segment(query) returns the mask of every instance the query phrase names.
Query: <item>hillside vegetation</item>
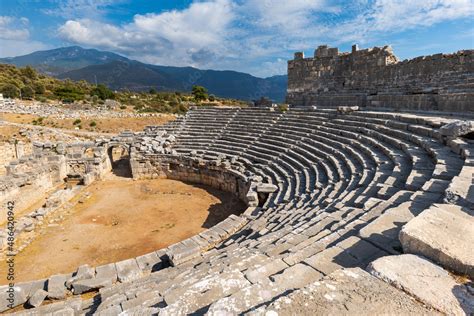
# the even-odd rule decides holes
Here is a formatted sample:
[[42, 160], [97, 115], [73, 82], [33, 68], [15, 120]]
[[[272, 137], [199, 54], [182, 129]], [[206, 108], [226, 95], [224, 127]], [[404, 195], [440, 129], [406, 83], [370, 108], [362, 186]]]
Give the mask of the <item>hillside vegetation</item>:
[[265, 78], [259, 78], [243, 72], [223, 70], [204, 70], [191, 67], [180, 67], [153, 65], [129, 59], [111, 52], [101, 51], [94, 49], [86, 49], [75, 46], [35, 52], [22, 56], [6, 58], [0, 58], [0, 63], [9, 64], [19, 67], [24, 67], [28, 65], [45, 74], [54, 76], [60, 79], [70, 79], [75, 81], [84, 80], [90, 84], [101, 83], [114, 90], [128, 90], [138, 92], [146, 92], [152, 89], [163, 92], [172, 91], [179, 91], [183, 93], [189, 93], [194, 85], [206, 87], [210, 93], [220, 97], [250, 101], [259, 99], [261, 97], [267, 97], [277, 102], [283, 102], [286, 96], [287, 76], [282, 75]]
[[241, 101], [218, 98], [213, 95], [209, 95], [205, 87], [195, 86], [191, 94], [179, 92], [158, 92], [152, 88], [148, 92], [114, 91], [102, 84], [93, 85], [85, 81], [60, 80], [40, 73], [30, 66], [19, 68], [12, 65], [0, 64], [0, 93], [7, 98], [19, 98], [29, 100], [36, 100], [45, 103], [52, 101], [60, 101], [64, 103], [73, 103], [99, 105], [110, 99], [118, 101], [120, 105], [124, 107], [128, 105], [133, 106], [135, 110], [142, 112], [181, 113], [185, 113], [190, 105], [246, 105]]

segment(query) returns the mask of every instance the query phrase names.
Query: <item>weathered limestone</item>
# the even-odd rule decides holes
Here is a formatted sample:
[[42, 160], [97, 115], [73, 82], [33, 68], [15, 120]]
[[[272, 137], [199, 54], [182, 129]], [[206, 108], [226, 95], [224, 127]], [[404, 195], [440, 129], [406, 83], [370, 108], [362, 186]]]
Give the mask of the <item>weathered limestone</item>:
[[335, 271], [326, 277], [288, 295], [278, 299], [265, 309], [265, 315], [362, 315], [379, 314], [404, 315], [437, 314], [437, 312], [424, 306], [405, 293], [390, 286], [367, 273], [359, 268], [353, 268]]
[[245, 276], [249, 281], [253, 283], [257, 283], [266, 279], [271, 275], [283, 270], [289, 266], [283, 261], [284, 260], [278, 259], [276, 260], [271, 262], [265, 265], [249, 271], [245, 274]]
[[38, 290], [29, 298], [28, 303], [30, 306], [35, 307], [39, 307], [43, 302], [48, 295], [48, 292], [45, 291], [41, 289]]
[[465, 120], [463, 121], [457, 121], [447, 124], [440, 128], [440, 131], [441, 135], [445, 136], [454, 137], [458, 137], [469, 134], [474, 132], [474, 121], [472, 120]]
[[119, 282], [126, 282], [134, 280], [140, 277], [142, 273], [138, 266], [138, 265], [135, 259], [130, 259], [122, 261], [116, 263], [117, 274]]
[[102, 287], [110, 286], [112, 283], [111, 279], [107, 278], [91, 278], [93, 279], [88, 279], [80, 280], [73, 282], [72, 285], [74, 292], [74, 294], [82, 294], [82, 293], [97, 289], [104, 288]]
[[422, 212], [423, 209], [416, 205], [410, 202], [406, 202], [388, 210], [373, 221], [364, 227], [359, 232], [359, 236], [363, 239], [367, 240], [375, 244], [389, 253], [396, 254], [400, 253], [402, 249], [399, 239], [399, 232], [404, 224], [411, 220], [417, 215]]
[[[230, 192], [248, 204], [248, 208], [241, 216], [234, 215], [194, 236], [161, 250], [130, 259], [97, 267], [82, 266], [74, 273], [57, 280], [50, 279], [48, 291], [66, 294], [67, 300], [46, 304], [28, 312], [114, 315], [122, 313], [171, 315], [208, 313], [212, 315], [256, 313], [341, 314], [370, 314], [379, 313], [420, 314], [459, 311], [455, 308], [449, 309], [450, 300], [434, 305], [435, 293], [420, 293], [429, 286], [429, 277], [446, 280], [446, 271], [438, 267], [435, 273], [414, 259], [410, 264], [398, 262], [396, 278], [406, 293], [361, 271], [375, 260], [377, 271], [392, 277], [386, 264], [379, 268], [380, 257], [400, 253], [411, 247], [424, 256], [442, 257], [445, 262], [460, 261], [462, 269], [469, 260], [470, 249], [462, 250], [459, 234], [470, 237], [470, 231], [462, 231], [466, 218], [445, 214], [423, 219], [424, 211], [443, 200], [456, 208], [469, 205], [472, 183], [473, 149], [470, 137], [442, 136], [439, 128], [454, 120], [435, 114], [428, 116], [390, 112], [340, 109], [340, 115], [335, 108], [291, 108], [285, 112], [267, 109], [198, 107], [171, 124], [147, 128], [143, 133], [125, 132], [112, 139], [71, 145], [48, 143], [35, 146], [38, 155], [48, 157], [53, 150], [66, 157], [66, 172], [85, 181], [100, 179], [101, 168], [107, 168], [108, 148], [121, 145], [129, 152], [132, 174], [135, 179], [154, 179], [162, 177], [204, 184]], [[32, 299], [38, 289], [46, 289], [44, 282], [28, 283], [17, 285], [27, 299]], [[326, 48], [318, 52], [318, 58], [332, 59], [338, 52]], [[460, 291], [464, 311], [468, 286], [457, 284], [453, 291]], [[82, 301], [77, 294], [99, 289], [99, 294]], [[21, 220], [17, 229], [29, 230], [35, 225], [29, 220]], [[26, 158], [11, 168], [19, 177]], [[419, 264], [421, 268], [422, 288], [415, 288]], [[40, 218], [46, 214], [41, 209], [35, 211], [32, 218]], [[372, 60], [381, 66], [394, 60]], [[374, 57], [391, 53], [386, 49], [375, 53]], [[383, 95], [375, 95], [366, 97], [371, 103]], [[357, 64], [362, 66], [365, 53], [361, 53]], [[403, 225], [407, 230], [407, 238], [400, 235]], [[62, 201], [59, 195], [57, 200], [50, 200], [51, 206]], [[448, 290], [435, 282], [435, 289]], [[450, 227], [462, 227], [453, 234]], [[438, 228], [439, 218], [446, 227]], [[463, 280], [464, 276], [455, 276], [453, 280]], [[76, 297], [80, 303], [68, 304]], [[7, 235], [0, 230], [0, 239]]]
[[174, 297], [165, 294], [165, 302], [169, 305], [160, 311], [160, 315], [177, 315], [190, 313], [210, 304], [218, 299], [229, 295], [250, 284], [245, 278], [241, 272], [237, 271], [230, 271], [215, 275], [211, 275], [204, 278], [199, 282], [189, 288], [178, 297]]
[[68, 279], [71, 276], [65, 275], [54, 275], [48, 279], [47, 287], [48, 297], [54, 299], [64, 299], [66, 296], [66, 286], [65, 284]]
[[468, 315], [474, 312], [474, 297], [473, 293], [469, 291], [465, 285], [457, 283], [453, 277], [445, 270], [425, 259], [411, 254], [405, 254], [407, 255], [391, 256], [380, 258], [371, 263], [367, 269], [370, 273], [379, 278], [408, 293], [422, 302], [444, 313], [451, 315]]
[[260, 193], [272, 193], [277, 191], [278, 190], [278, 186], [272, 184], [262, 183], [257, 185], [256, 191]]
[[27, 301], [27, 293], [20, 287], [16, 286], [14, 287], [2, 286], [0, 289], [0, 312], [3, 312], [13, 307], [23, 304]]
[[454, 177], [450, 184], [445, 193], [445, 201], [450, 203], [464, 206], [468, 208], [474, 209], [474, 191], [473, 187], [474, 171], [474, 166], [469, 166], [465, 165], [458, 176]]
[[286, 269], [281, 273], [276, 274], [271, 276], [270, 279], [275, 283], [277, 287], [288, 289], [292, 289], [301, 287], [313, 281], [321, 278], [322, 274], [309, 266], [301, 263], [299, 263]]
[[337, 49], [321, 46], [316, 49], [314, 57], [305, 58], [299, 53], [295, 54], [295, 59], [288, 61], [288, 85], [286, 103], [297, 106], [357, 106], [361, 107], [388, 108], [430, 111], [434, 110], [452, 112], [474, 111], [472, 100], [474, 93], [472, 85], [468, 84], [466, 78], [472, 78], [474, 50], [466, 50], [451, 54], [437, 54], [430, 56], [421, 56], [410, 60], [400, 61], [394, 54], [390, 46], [372, 48], [344, 53], [339, 53]]
[[435, 204], [407, 223], [400, 232], [400, 239], [404, 252], [423, 256], [445, 267], [462, 275], [467, 275], [474, 280], [474, 254], [472, 250], [474, 243], [474, 211], [470, 211], [455, 205], [443, 204]]
[[117, 273], [116, 263], [111, 263], [105, 265], [99, 266], [95, 268], [96, 272], [96, 278], [108, 278], [112, 280], [112, 282], [116, 281], [118, 276]]

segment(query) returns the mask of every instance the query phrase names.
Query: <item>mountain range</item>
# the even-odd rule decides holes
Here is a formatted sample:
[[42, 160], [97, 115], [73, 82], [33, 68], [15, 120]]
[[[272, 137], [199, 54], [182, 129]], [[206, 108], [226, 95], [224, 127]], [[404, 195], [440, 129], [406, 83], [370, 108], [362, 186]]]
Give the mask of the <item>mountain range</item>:
[[102, 83], [115, 90], [147, 91], [152, 88], [158, 91], [181, 91], [186, 92], [190, 91], [193, 85], [200, 85], [205, 87], [213, 94], [220, 97], [248, 100], [254, 100], [264, 96], [281, 103], [285, 98], [287, 83], [287, 75], [282, 75], [265, 78], [259, 78], [246, 73], [233, 71], [203, 70], [191, 67], [179, 67], [152, 65], [129, 59], [111, 52], [100, 51], [95, 49], [87, 49], [77, 46], [67, 47], [35, 52], [24, 56], [0, 58], [0, 62], [22, 67], [29, 65], [41, 72], [62, 79], [85, 80], [91, 83]]

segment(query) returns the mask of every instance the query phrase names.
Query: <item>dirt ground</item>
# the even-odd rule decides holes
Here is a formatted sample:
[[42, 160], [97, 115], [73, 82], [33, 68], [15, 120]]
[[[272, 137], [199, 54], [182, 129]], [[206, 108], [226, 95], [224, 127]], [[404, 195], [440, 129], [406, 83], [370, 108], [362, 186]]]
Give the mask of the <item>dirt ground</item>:
[[21, 128], [16, 126], [12, 126], [4, 125], [0, 127], [0, 143], [6, 142], [12, 140], [13, 138], [19, 140], [24, 140], [25, 138], [21, 136], [20, 136], [19, 132]]
[[[43, 118], [41, 126], [53, 127], [57, 128], [73, 130], [80, 125], [80, 130], [105, 133], [118, 133], [124, 130], [138, 131], [142, 131], [145, 126], [150, 125], [161, 125], [167, 122], [175, 119], [175, 116], [167, 114], [160, 114], [160, 116], [147, 117], [109, 118], [81, 118], [79, 123], [73, 124], [77, 119], [61, 119]], [[28, 114], [0, 113], [0, 119], [11, 122], [25, 124], [32, 124], [34, 120], [38, 121], [39, 116]], [[95, 126], [91, 126], [91, 122], [95, 122]]]
[[[94, 183], [87, 189], [91, 196], [74, 207], [70, 215], [58, 226], [53, 225], [49, 227], [19, 254], [15, 258], [15, 282], [44, 278], [54, 274], [73, 272], [79, 265], [86, 264], [95, 266], [138, 256], [162, 248], [198, 233], [224, 219], [232, 213], [237, 214], [244, 210], [245, 205], [229, 193], [219, 191], [198, 185], [194, 185], [167, 179], [134, 181], [129, 179], [110, 178], [112, 179]], [[6, 267], [4, 262], [0, 267], [0, 275], [5, 276]], [[1, 279], [0, 284], [5, 284], [6, 280]]]

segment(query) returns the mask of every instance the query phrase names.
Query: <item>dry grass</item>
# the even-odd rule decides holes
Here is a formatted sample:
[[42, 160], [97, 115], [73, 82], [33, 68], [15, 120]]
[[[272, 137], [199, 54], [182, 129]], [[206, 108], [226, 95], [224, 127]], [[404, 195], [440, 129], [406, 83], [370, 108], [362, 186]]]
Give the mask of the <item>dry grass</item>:
[[[73, 124], [77, 119], [63, 119], [43, 118], [40, 125], [44, 126], [70, 130], [75, 130], [76, 127], [80, 127], [80, 130], [105, 133], [118, 133], [124, 130], [141, 131], [146, 125], [161, 125], [173, 120], [175, 120], [175, 115], [161, 114], [160, 116], [127, 118], [103, 118], [99, 117], [95, 118], [81, 118], [79, 123]], [[39, 116], [28, 114], [2, 113], [0, 115], [0, 119], [11, 122], [25, 124], [31, 124], [35, 121], [38, 122]], [[93, 122], [96, 124], [91, 124]]]

